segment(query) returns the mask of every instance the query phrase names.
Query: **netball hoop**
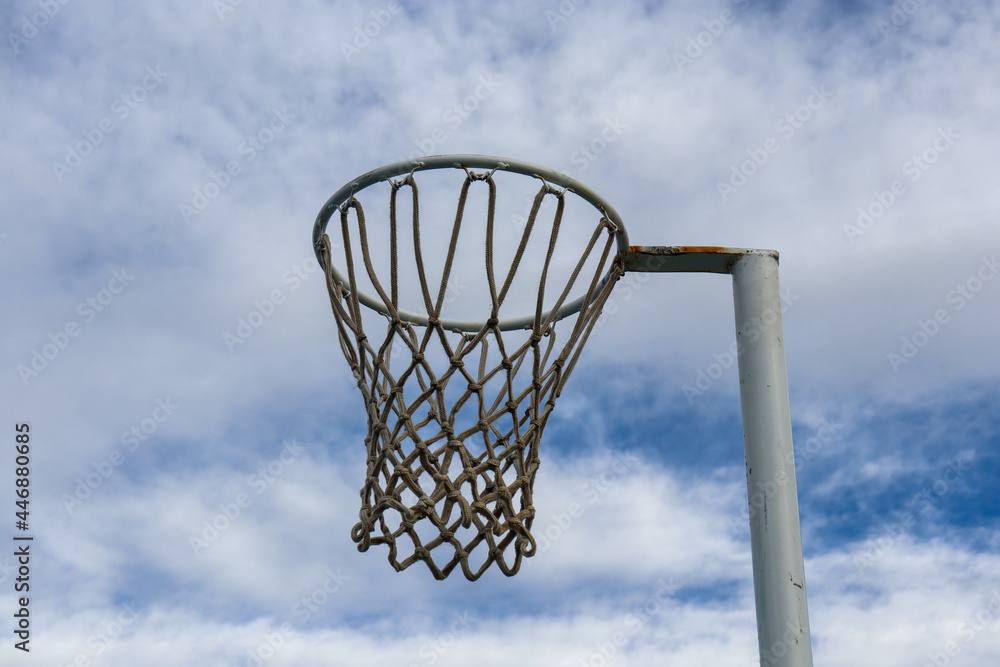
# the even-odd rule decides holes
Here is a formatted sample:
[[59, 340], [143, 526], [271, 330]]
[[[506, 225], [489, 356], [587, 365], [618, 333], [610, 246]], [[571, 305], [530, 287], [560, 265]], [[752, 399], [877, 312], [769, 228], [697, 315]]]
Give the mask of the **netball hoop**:
[[[778, 255], [776, 251], [688, 246], [630, 246], [624, 222], [611, 204], [583, 184], [559, 172], [518, 160], [478, 155], [442, 155], [394, 163], [362, 175], [339, 189], [325, 204], [314, 223], [313, 246], [324, 270], [341, 348], [363, 395], [368, 422], [366, 471], [359, 520], [351, 534], [361, 551], [383, 543], [397, 571], [422, 561], [439, 580], [459, 567], [470, 581], [479, 578], [494, 562], [504, 574], [515, 575], [524, 557], [535, 554], [533, 489], [543, 428], [617, 280], [627, 271], [721, 273], [733, 276], [748, 496], [776, 479], [784, 480], [767, 499], [767, 511], [749, 513], [761, 664], [801, 667], [812, 664], [778, 285]], [[499, 197], [509, 186], [527, 200], [523, 215], [499, 213], [512, 200]], [[457, 203], [447, 211], [439, 203], [457, 191]], [[339, 216], [339, 234], [326, 233], [333, 216]], [[370, 225], [368, 215], [381, 208], [377, 225]]]

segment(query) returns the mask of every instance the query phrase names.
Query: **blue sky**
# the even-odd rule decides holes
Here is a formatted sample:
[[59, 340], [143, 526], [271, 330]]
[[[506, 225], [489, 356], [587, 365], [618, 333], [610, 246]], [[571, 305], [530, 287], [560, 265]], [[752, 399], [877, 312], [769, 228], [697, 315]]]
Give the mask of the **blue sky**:
[[[382, 547], [360, 554], [351, 539], [364, 471], [364, 407], [336, 341], [335, 323], [310, 244], [313, 219], [328, 196], [355, 176], [385, 163], [427, 153], [483, 153], [516, 157], [567, 172], [601, 193], [620, 210], [634, 244], [774, 248], [780, 250], [785, 335], [810, 615], [816, 665], [982, 665], [1000, 662], [1000, 381], [997, 347], [1000, 233], [995, 161], [1000, 149], [1000, 8], [989, 2], [501, 2], [218, 2], [152, 4], [9, 2], [0, 7], [3, 173], [0, 265], [3, 323], [0, 410], [10, 443], [15, 423], [31, 424], [32, 650], [26, 657], [6, 629], [0, 664], [185, 665], [756, 665], [757, 653], [737, 377], [729, 352], [735, 341], [730, 280], [722, 275], [653, 275], [615, 292], [546, 428], [535, 494], [536, 532], [555, 536], [514, 576], [437, 582], [423, 569], [394, 573]], [[190, 540], [241, 497], [240, 514], [202, 549]], [[15, 610], [13, 558], [0, 555], [0, 609]], [[251, 336], [234, 345], [240, 321], [261, 308], [269, 312]], [[4, 447], [2, 494], [14, 501], [12, 448]], [[586, 510], [568, 525], [558, 519], [574, 501]], [[584, 490], [603, 474], [607, 481], [596, 498]]]

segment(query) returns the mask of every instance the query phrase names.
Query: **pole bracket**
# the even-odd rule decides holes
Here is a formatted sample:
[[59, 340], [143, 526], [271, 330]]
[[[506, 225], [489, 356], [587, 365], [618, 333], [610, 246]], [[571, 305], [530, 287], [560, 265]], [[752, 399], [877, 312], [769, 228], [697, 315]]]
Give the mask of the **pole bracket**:
[[734, 263], [748, 254], [759, 254], [771, 256], [777, 260], [779, 255], [776, 250], [769, 250], [705, 246], [629, 246], [623, 262], [626, 271], [645, 272], [693, 272], [729, 274]]

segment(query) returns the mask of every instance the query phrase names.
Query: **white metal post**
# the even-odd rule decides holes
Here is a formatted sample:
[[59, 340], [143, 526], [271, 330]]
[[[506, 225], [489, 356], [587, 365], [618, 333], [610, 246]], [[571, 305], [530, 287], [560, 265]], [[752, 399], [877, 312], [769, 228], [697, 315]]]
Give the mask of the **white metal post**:
[[624, 260], [625, 270], [648, 272], [689, 272], [731, 274], [733, 278], [740, 384], [758, 638], [761, 667], [813, 667], [799, 520], [778, 275], [778, 252], [771, 250], [697, 246], [631, 246]]
[[770, 251], [754, 251], [741, 256], [732, 266], [742, 417], [743, 423], [753, 571], [761, 667], [812, 667], [812, 657], [801, 541], [779, 288], [777, 254]]

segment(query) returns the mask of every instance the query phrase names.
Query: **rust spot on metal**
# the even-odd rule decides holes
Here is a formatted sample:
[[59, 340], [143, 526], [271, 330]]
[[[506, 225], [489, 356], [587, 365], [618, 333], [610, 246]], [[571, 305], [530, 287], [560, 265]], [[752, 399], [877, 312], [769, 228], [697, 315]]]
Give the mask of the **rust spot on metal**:
[[731, 249], [722, 247], [710, 246], [677, 246], [676, 248], [679, 253], [704, 253], [708, 254], [723, 253], [723, 252], [727, 253], [731, 252]]
[[724, 247], [714, 246], [644, 246], [634, 245], [629, 247], [629, 252], [649, 254], [667, 254], [671, 255], [678, 254], [696, 253], [711, 254], [732, 254], [733, 249]]
[[733, 264], [742, 257], [750, 253], [771, 253], [777, 260], [777, 253], [773, 251], [765, 251], [742, 248], [733, 248], [714, 246], [646, 246], [632, 245], [625, 254], [625, 270], [652, 272], [685, 272], [730, 273]]

